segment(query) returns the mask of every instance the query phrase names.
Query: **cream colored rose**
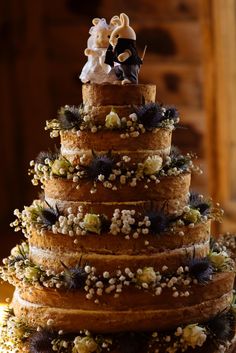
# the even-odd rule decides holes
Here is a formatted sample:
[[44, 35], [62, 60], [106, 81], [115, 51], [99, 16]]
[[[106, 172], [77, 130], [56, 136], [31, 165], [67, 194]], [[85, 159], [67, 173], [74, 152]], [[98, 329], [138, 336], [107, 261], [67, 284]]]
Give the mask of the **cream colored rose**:
[[97, 343], [95, 341], [92, 337], [86, 337], [82, 338], [80, 337], [76, 337], [74, 341], [74, 346], [72, 352], [75, 353], [91, 353], [96, 351], [98, 347]]
[[95, 233], [100, 234], [101, 230], [101, 221], [99, 216], [95, 214], [86, 214], [82, 223], [83, 228], [88, 231], [91, 232]]
[[33, 281], [38, 279], [39, 275], [40, 274], [38, 269], [35, 267], [34, 267], [28, 266], [30, 267], [26, 267], [24, 273], [26, 279], [30, 281]]
[[153, 268], [154, 267], [145, 267], [142, 271], [142, 272], [137, 274], [137, 278], [138, 282], [142, 283], [146, 283], [148, 284], [152, 283], [156, 281], [156, 273]]
[[143, 173], [146, 175], [150, 175], [158, 173], [160, 170], [161, 169], [163, 160], [162, 157], [155, 155], [157, 156], [152, 156], [147, 158], [143, 164]]
[[68, 170], [71, 165], [70, 162], [63, 158], [61, 159], [56, 159], [53, 163], [51, 167], [52, 172], [53, 174], [58, 176], [62, 176], [66, 175]]
[[219, 270], [223, 268], [227, 265], [227, 260], [229, 260], [228, 254], [225, 252], [223, 251], [219, 253], [215, 252], [212, 252], [209, 256], [209, 258], [212, 264], [215, 268]]
[[110, 113], [106, 116], [105, 123], [106, 128], [111, 129], [113, 129], [120, 128], [121, 124], [121, 121], [117, 113], [112, 109]]
[[205, 332], [205, 328], [203, 328], [199, 326], [196, 324], [193, 324], [189, 325], [184, 328], [183, 329], [182, 337], [185, 345], [194, 348], [197, 346], [202, 346], [206, 340], [207, 336]]

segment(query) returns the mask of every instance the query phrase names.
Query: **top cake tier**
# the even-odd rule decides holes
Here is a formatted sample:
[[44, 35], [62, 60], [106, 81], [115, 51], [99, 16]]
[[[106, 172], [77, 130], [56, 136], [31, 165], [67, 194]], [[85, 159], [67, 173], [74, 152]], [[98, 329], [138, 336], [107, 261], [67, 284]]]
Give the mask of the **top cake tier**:
[[[187, 204], [190, 183], [191, 161], [171, 151], [171, 140], [172, 132], [178, 119], [178, 112], [172, 107], [165, 107], [155, 102], [156, 94], [156, 86], [151, 84], [130, 85], [106, 84], [84, 84], [82, 90], [83, 104], [80, 108], [65, 106], [59, 113], [59, 119], [53, 125], [60, 131], [61, 145], [60, 154], [55, 162], [51, 162], [52, 167], [48, 169], [46, 178], [40, 176], [45, 187], [45, 196], [50, 204], [56, 203], [60, 206], [59, 200], [75, 203], [79, 201], [96, 202], [126, 202], [127, 208], [127, 202], [148, 201], [158, 201], [157, 207], [161, 208], [168, 199], [169, 213], [174, 212]], [[35, 169], [47, 168], [41, 165]], [[70, 124], [72, 120], [75, 124]]]
[[138, 106], [152, 102], [155, 102], [156, 96], [156, 86], [152, 84], [125, 85], [108, 85], [84, 84], [82, 90], [83, 104], [86, 106], [110, 106], [108, 105], [117, 106], [123, 106], [127, 105], [132, 106]]

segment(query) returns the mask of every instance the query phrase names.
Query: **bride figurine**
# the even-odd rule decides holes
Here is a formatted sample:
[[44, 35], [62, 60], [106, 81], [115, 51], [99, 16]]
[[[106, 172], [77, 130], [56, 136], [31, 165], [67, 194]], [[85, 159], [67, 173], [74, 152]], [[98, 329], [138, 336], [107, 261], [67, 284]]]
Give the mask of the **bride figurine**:
[[83, 83], [87, 83], [87, 82], [99, 84], [104, 83], [114, 83], [117, 79], [113, 68], [105, 63], [105, 57], [107, 49], [109, 45], [109, 39], [112, 32], [120, 23], [120, 20], [118, 16], [113, 16], [108, 25], [104, 18], [95, 18], [92, 22], [94, 26], [90, 28], [89, 32], [90, 36], [87, 43], [87, 47], [84, 52], [88, 59], [81, 72], [80, 78]]

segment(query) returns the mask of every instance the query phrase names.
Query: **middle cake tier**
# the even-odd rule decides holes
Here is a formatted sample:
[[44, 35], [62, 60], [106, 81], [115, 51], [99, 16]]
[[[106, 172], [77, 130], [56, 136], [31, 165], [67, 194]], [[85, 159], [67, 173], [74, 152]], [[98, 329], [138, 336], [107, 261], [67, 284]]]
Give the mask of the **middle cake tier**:
[[52, 178], [44, 183], [45, 198], [50, 205], [57, 205], [59, 209], [70, 207], [78, 208], [81, 204], [85, 206], [89, 204], [94, 208], [94, 212], [98, 211], [108, 213], [113, 212], [115, 208], [119, 207], [123, 208], [142, 209], [148, 208], [152, 203], [158, 209], [164, 209], [169, 213], [180, 212], [187, 203], [189, 196], [189, 190], [191, 177], [191, 173], [184, 173], [177, 176], [168, 176], [162, 177], [157, 181], [149, 180], [149, 182], [142, 180], [132, 186], [129, 184], [122, 184], [117, 182], [106, 184], [100, 182], [95, 185], [93, 181], [88, 180], [84, 180], [78, 183], [61, 178]]

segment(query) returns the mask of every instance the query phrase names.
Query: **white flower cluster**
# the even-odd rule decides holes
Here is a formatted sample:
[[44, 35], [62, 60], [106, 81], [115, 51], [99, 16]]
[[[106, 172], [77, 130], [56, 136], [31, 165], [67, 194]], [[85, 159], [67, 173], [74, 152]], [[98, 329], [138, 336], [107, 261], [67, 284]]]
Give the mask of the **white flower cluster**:
[[135, 216], [136, 212], [135, 210], [125, 210], [115, 209], [111, 222], [110, 230], [111, 234], [115, 235], [120, 234], [120, 233], [125, 235], [125, 239], [130, 239], [130, 235], [131, 236], [135, 239], [139, 237], [139, 235], [143, 234], [145, 235], [149, 233], [149, 228], [151, 224], [149, 218], [145, 216], [142, 221], [137, 222], [137, 221], [134, 216]]
[[14, 214], [17, 218], [11, 223], [10, 224], [11, 227], [13, 227], [15, 232], [22, 231], [27, 239], [32, 232], [33, 228], [37, 228], [37, 227], [41, 222], [41, 220], [39, 216], [39, 213], [43, 206], [41, 201], [37, 200], [34, 200], [33, 204], [29, 207], [25, 206], [24, 207], [23, 211], [21, 213], [18, 208], [14, 210]]
[[83, 172], [80, 171], [76, 172], [76, 169], [79, 169], [79, 167], [73, 167], [70, 162], [66, 159], [61, 156], [57, 159], [53, 160], [46, 158], [44, 162], [46, 164], [36, 163], [33, 161], [30, 162], [30, 166], [35, 168], [32, 169], [34, 170], [29, 170], [29, 174], [33, 174], [32, 184], [36, 186], [39, 184], [39, 181], [43, 184], [48, 180], [53, 178], [54, 176], [61, 177], [69, 179], [74, 179], [72, 178], [76, 175], [75, 174], [81, 177], [81, 172], [83, 176]]
[[84, 207], [80, 206], [76, 214], [73, 214], [72, 208], [70, 206], [67, 210], [67, 214], [63, 215], [60, 215], [57, 222], [52, 226], [52, 232], [55, 234], [61, 234], [68, 235], [72, 237], [76, 235], [78, 236], [87, 234], [86, 233], [86, 231], [81, 227], [81, 223], [83, 220], [84, 215], [83, 212], [83, 208]]
[[[129, 268], [125, 268], [124, 271], [118, 270], [113, 275], [106, 271], [103, 274], [102, 278], [96, 275], [96, 269], [89, 266], [87, 266], [86, 271], [88, 275], [84, 289], [87, 293], [86, 298], [91, 300], [96, 296], [94, 302], [99, 303], [98, 297], [106, 293], [108, 294], [113, 293], [114, 297], [118, 297], [123, 290], [123, 287], [132, 285], [138, 288], [148, 289], [153, 291], [156, 296], [160, 296], [165, 288], [173, 290], [172, 298], [184, 297], [188, 297], [190, 294], [187, 289], [192, 282], [192, 279], [189, 275], [188, 268], [183, 269], [183, 267], [178, 268], [176, 274], [169, 276], [165, 274], [169, 267], [163, 265], [162, 272], [158, 271], [155, 271], [153, 267], [148, 267], [140, 268], [135, 271], [130, 270]], [[107, 280], [103, 283], [103, 278]], [[177, 288], [181, 288], [181, 291]]]

